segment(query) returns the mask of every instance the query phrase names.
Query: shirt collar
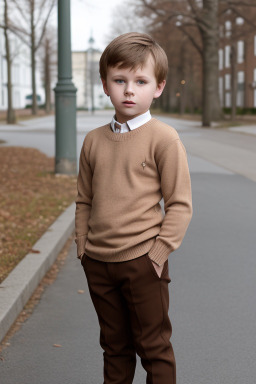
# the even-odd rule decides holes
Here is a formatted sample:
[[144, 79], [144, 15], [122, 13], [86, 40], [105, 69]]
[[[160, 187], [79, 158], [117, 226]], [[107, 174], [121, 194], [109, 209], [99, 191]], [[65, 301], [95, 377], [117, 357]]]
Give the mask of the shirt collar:
[[113, 116], [111, 123], [111, 127], [114, 133], [115, 131], [115, 123], [118, 123], [121, 127], [121, 131], [123, 127], [129, 130], [133, 130], [148, 122], [150, 119], [151, 121], [151, 115], [149, 109], [147, 112], [132, 119], [122, 124], [121, 124], [115, 120], [115, 116]]

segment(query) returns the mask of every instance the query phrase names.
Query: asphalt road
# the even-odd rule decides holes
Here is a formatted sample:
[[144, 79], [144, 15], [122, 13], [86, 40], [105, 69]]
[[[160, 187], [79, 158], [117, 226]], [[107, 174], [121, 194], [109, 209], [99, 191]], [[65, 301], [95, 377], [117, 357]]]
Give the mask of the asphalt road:
[[[173, 327], [172, 341], [177, 361], [177, 384], [254, 384], [256, 376], [256, 334], [255, 330], [256, 316], [256, 259], [255, 254], [256, 206], [255, 201], [256, 191], [255, 174], [256, 162], [250, 163], [255, 159], [256, 137], [223, 131], [199, 129], [198, 124], [174, 120], [169, 122], [177, 129], [188, 151], [192, 183], [194, 215], [186, 236], [180, 249], [170, 255], [170, 316]], [[10, 346], [1, 352], [0, 369], [0, 384], [98, 384], [102, 382], [102, 353], [98, 343], [99, 333], [97, 321], [89, 296], [85, 277], [80, 263], [75, 257], [75, 247], [73, 244], [66, 262], [53, 285], [47, 288], [33, 314], [16, 334], [10, 339]], [[138, 360], [138, 367], [134, 383], [139, 384], [145, 383], [145, 374]], [[84, 117], [83, 123], [87, 130], [94, 123], [94, 119]], [[61, 344], [60, 348], [53, 347], [53, 344]], [[77, 293], [80, 289], [85, 290], [84, 294]]]

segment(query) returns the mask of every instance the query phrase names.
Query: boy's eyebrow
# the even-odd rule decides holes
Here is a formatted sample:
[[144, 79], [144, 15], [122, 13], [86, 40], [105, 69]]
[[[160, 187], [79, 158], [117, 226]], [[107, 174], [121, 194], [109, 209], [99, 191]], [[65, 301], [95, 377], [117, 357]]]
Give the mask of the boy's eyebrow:
[[[142, 74], [138, 75], [137, 74], [135, 78], [138, 79], [145, 79], [149, 80], [150, 78], [149, 76]], [[115, 78], [126, 78], [126, 75], [120, 74], [114, 74], [110, 77]]]

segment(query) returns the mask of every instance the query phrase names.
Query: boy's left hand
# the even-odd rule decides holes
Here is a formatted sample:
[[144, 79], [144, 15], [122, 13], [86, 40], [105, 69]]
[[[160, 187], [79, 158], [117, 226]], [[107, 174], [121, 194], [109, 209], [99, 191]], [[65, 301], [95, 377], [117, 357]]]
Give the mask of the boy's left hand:
[[163, 267], [164, 265], [159, 266], [154, 262], [151, 260], [154, 267], [160, 279], [163, 269]]

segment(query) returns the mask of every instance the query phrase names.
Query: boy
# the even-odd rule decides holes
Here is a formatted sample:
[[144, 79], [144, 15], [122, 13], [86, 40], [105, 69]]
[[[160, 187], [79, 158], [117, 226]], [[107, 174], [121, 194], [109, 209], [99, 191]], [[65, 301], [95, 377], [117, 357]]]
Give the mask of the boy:
[[[151, 117], [149, 109], [153, 99], [160, 96], [165, 86], [168, 64], [165, 52], [149, 35], [137, 33], [127, 33], [116, 38], [107, 47], [100, 58], [100, 73], [104, 91], [110, 98], [115, 108], [115, 114], [111, 123], [87, 133], [81, 152], [78, 180], [78, 194], [76, 202], [76, 232], [77, 254], [80, 259], [86, 275], [91, 296], [98, 318], [101, 330], [100, 343], [104, 351], [104, 384], [132, 384], [134, 376], [137, 352], [147, 373], [147, 384], [172, 384], [176, 383], [175, 360], [170, 338], [172, 329], [168, 314], [169, 299], [168, 286], [170, 279], [168, 275], [168, 255], [179, 246], [184, 236], [192, 214], [190, 179], [185, 151], [176, 131], [167, 125]], [[159, 202], [163, 196], [165, 215], [163, 219]]]

